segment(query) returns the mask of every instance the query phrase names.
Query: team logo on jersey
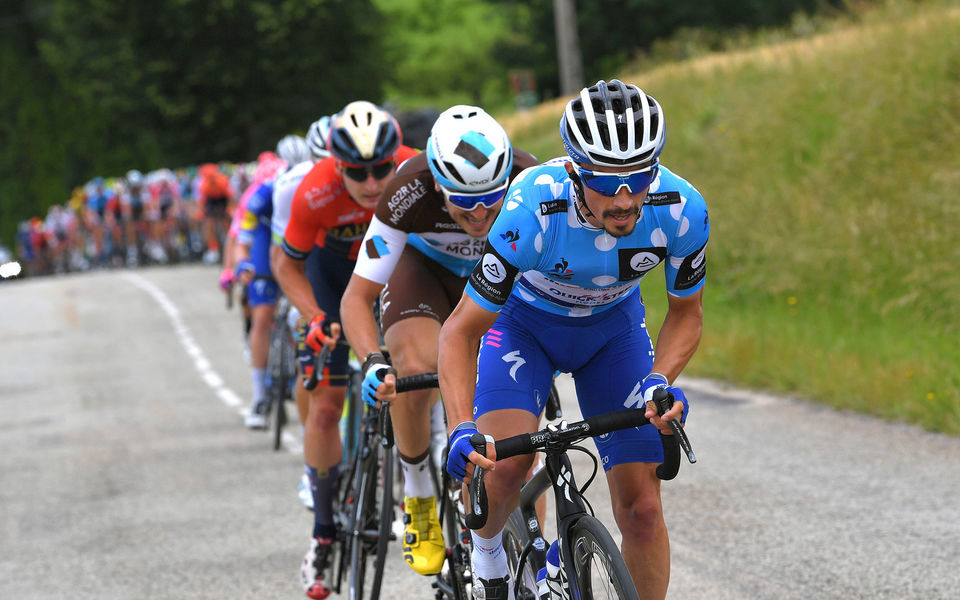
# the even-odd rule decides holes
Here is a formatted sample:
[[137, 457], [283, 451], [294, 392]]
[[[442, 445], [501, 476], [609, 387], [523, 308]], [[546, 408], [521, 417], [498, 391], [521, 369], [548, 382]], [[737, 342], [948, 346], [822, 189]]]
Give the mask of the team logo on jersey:
[[520, 239], [519, 228], [514, 230], [499, 234], [501, 238], [509, 243], [512, 250], [516, 251], [516, 242]]
[[374, 235], [365, 243], [365, 248], [368, 258], [377, 259], [390, 254], [388, 246], [383, 238], [379, 235]]
[[568, 263], [562, 256], [559, 261], [549, 273], [552, 276], [559, 279], [569, 279], [574, 275], [573, 271], [568, 268]]
[[668, 191], [666, 192], [648, 193], [645, 203], [654, 206], [660, 206], [681, 203], [681, 198], [679, 192], [675, 191]]
[[557, 213], [566, 213], [568, 209], [567, 199], [558, 199], [556, 200], [548, 201], [540, 203], [540, 213], [545, 216]]
[[491, 253], [486, 253], [483, 258], [482, 266], [485, 277], [492, 283], [501, 283], [506, 277], [506, 270], [503, 264], [498, 257]]
[[647, 272], [654, 268], [666, 258], [666, 248], [662, 247], [651, 247], [649, 248], [622, 248], [618, 250], [619, 260], [619, 281], [628, 281], [642, 277]]
[[686, 290], [694, 287], [704, 279], [706, 268], [705, 252], [706, 244], [703, 247], [684, 258], [678, 270], [675, 285], [675, 290]]

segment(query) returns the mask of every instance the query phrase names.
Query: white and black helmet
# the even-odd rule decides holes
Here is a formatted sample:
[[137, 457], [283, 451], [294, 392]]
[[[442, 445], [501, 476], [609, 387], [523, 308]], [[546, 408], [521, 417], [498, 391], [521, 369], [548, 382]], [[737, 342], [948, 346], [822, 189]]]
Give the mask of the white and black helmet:
[[568, 102], [560, 122], [560, 133], [566, 151], [575, 162], [614, 167], [643, 166], [651, 164], [656, 161], [664, 146], [666, 137], [662, 110], [658, 102], [635, 85], [629, 84], [614, 79], [608, 82], [600, 80], [593, 86], [583, 89], [577, 97]]
[[327, 139], [329, 135], [330, 127], [330, 116], [324, 116], [312, 123], [309, 129], [306, 138], [307, 143], [311, 153], [316, 160], [328, 157], [330, 153], [327, 147]]
[[456, 105], [442, 112], [433, 125], [426, 147], [428, 165], [436, 181], [446, 189], [474, 194], [489, 191], [506, 184], [513, 165], [513, 153], [508, 134], [497, 121], [481, 108], [467, 105]]
[[289, 167], [311, 159], [311, 152], [309, 147], [305, 138], [297, 135], [287, 135], [278, 142], [276, 150], [277, 156], [285, 161]]

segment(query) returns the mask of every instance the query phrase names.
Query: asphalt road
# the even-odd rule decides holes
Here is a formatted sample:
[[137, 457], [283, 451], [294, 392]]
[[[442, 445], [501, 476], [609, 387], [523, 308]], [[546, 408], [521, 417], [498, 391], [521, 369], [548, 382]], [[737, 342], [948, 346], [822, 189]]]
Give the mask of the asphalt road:
[[[297, 572], [310, 535], [311, 516], [299, 503], [295, 488], [302, 469], [299, 431], [292, 431], [282, 452], [271, 452], [267, 435], [244, 430], [241, 413], [251, 392], [237, 311], [226, 312], [213, 267], [188, 267], [97, 273], [0, 284], [0, 599], [69, 598], [303, 598]], [[735, 599], [884, 598], [951, 599], [960, 597], [960, 440], [798, 401], [724, 389], [709, 382], [685, 380], [693, 405], [688, 431], [700, 461], [683, 467], [678, 479], [663, 486], [674, 563], [669, 598]], [[395, 547], [388, 568], [384, 598], [432, 598], [428, 582], [408, 571]], [[599, 516], [613, 527], [602, 477], [589, 492]], [[572, 385], [564, 378], [561, 395], [573, 399]], [[577, 415], [569, 399], [564, 406], [570, 419]], [[581, 483], [590, 474], [579, 463]]]

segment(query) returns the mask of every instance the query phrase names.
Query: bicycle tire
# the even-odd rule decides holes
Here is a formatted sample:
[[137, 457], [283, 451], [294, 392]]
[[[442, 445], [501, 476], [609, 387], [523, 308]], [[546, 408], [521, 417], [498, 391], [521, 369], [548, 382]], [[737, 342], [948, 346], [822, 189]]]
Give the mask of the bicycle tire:
[[[526, 524], [520, 510], [516, 509], [510, 515], [503, 531], [502, 538], [503, 547], [507, 555], [507, 560], [511, 578], [517, 575], [520, 554], [531, 540]], [[516, 596], [516, 600], [534, 600], [538, 599], [538, 593], [536, 580], [537, 572], [542, 565], [533, 564], [532, 556], [528, 556], [523, 571], [518, 578], [520, 582], [519, 592]], [[515, 580], [511, 579], [511, 586], [515, 586]]]
[[394, 467], [397, 459], [395, 447], [386, 447], [380, 446], [378, 464], [380, 477], [377, 488], [379, 495], [375, 502], [378, 513], [378, 533], [375, 547], [374, 570], [370, 588], [369, 600], [378, 600], [381, 590], [387, 555], [389, 542], [392, 536], [392, 528], [395, 516], [393, 491]]
[[276, 452], [282, 445], [282, 432], [288, 421], [286, 406], [286, 400], [288, 396], [292, 380], [296, 376], [290, 372], [295, 360], [295, 349], [290, 341], [287, 327], [283, 325], [275, 333], [277, 338], [276, 342], [279, 352], [278, 364], [272, 382], [274, 389], [272, 402], [276, 402], [273, 441], [273, 447]]
[[[392, 479], [395, 448], [384, 448], [380, 443], [380, 438], [375, 436], [372, 440], [374, 444], [371, 455], [366, 458], [359, 483], [350, 560], [350, 583], [349, 600], [379, 600], [394, 516]], [[368, 583], [366, 575], [367, 562], [371, 555], [373, 572]], [[364, 595], [364, 586], [369, 583], [369, 595]], [[373, 540], [368, 536], [374, 531]]]
[[366, 561], [366, 553], [363, 535], [366, 525], [369, 500], [369, 486], [371, 478], [368, 474], [370, 463], [369, 457], [356, 467], [353, 486], [353, 507], [352, 516], [349, 523], [350, 529], [347, 533], [349, 550], [348, 581], [348, 600], [362, 600]]
[[[460, 485], [447, 474], [442, 472], [437, 475], [442, 492], [437, 501], [443, 503], [441, 510], [443, 517], [443, 524], [445, 541], [449, 550], [445, 559], [449, 568], [438, 576], [447, 587], [450, 596], [457, 600], [473, 600], [472, 589], [472, 567], [469, 546], [461, 540], [461, 536], [466, 534], [469, 538], [457, 500], [460, 496]], [[431, 470], [435, 471], [436, 467], [431, 464]]]
[[[570, 564], [564, 568], [572, 569], [576, 575], [576, 582], [581, 600], [598, 600], [606, 598], [615, 598], [625, 600], [638, 600], [638, 595], [631, 576], [618, 547], [607, 530], [600, 521], [589, 515], [584, 515], [568, 528], [566, 536], [569, 546]], [[600, 574], [600, 567], [605, 573]]]

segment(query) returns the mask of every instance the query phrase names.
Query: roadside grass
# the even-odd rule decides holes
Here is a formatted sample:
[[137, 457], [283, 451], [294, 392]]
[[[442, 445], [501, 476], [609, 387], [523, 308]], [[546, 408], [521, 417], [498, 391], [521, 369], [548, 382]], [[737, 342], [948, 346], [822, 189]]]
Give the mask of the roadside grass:
[[[697, 186], [708, 202], [712, 224], [703, 341], [687, 372], [811, 398], [842, 408], [919, 424], [928, 429], [960, 436], [960, 201], [960, 34], [960, 10], [949, 4], [891, 3], [855, 24], [807, 39], [704, 57], [659, 67], [648, 73], [620, 75], [655, 96], [664, 105], [669, 137], [662, 161]], [[560, 100], [506, 123], [514, 143], [544, 159], [561, 154], [557, 126], [564, 102]], [[666, 304], [659, 273], [651, 273], [643, 285], [652, 333], [657, 330]]]

